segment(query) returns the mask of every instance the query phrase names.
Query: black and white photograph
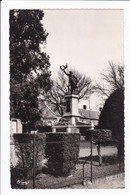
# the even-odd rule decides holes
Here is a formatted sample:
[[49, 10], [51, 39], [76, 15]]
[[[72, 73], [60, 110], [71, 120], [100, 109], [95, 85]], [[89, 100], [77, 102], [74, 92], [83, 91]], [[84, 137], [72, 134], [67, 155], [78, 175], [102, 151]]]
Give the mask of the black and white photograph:
[[125, 64], [124, 9], [118, 8], [97, 9], [91, 8], [59, 8], [52, 9], [41, 6], [41, 8], [11, 8], [8, 10], [9, 54], [9, 65], [8, 69], [9, 81], [8, 80], [9, 89], [9, 166], [10, 190], [47, 189], [81, 189], [120, 189], [125, 190], [125, 93], [124, 76]]
[[[10, 10], [10, 113], [11, 163], [11, 187], [16, 189], [23, 188], [29, 189], [34, 188], [42, 189], [47, 188], [55, 189], [62, 188], [124, 188], [124, 65], [123, 58], [124, 60], [123, 10], [94, 10], [88, 9], [82, 10], [21, 10]], [[97, 184], [101, 177], [105, 178], [101, 184]]]

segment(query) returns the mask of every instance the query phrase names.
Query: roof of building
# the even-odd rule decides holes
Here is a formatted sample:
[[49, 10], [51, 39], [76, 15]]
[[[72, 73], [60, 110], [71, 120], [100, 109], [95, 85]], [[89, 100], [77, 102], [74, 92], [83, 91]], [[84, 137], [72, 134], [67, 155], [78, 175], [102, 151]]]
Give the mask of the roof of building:
[[93, 119], [98, 120], [99, 118], [99, 116], [100, 112], [98, 111], [87, 110], [83, 109], [79, 109], [79, 113], [81, 117], [82, 118], [89, 119]]
[[45, 106], [42, 110], [42, 117], [48, 119], [46, 118], [55, 119], [61, 117], [56, 113], [58, 112], [54, 112], [47, 104], [46, 107]]
[[[79, 112], [80, 118], [89, 119], [93, 119], [98, 120], [99, 118], [99, 116], [100, 112], [96, 111], [81, 109], [79, 109]], [[55, 119], [60, 117], [61, 116], [57, 114], [57, 112], [52, 111], [52, 109], [48, 106], [46, 106], [42, 111], [42, 117], [47, 119], [47, 118], [51, 119]]]
[[[40, 106], [42, 114], [42, 118], [47, 119], [56, 119], [61, 117], [57, 110], [54, 111], [52, 106], [51, 108], [48, 104], [45, 104], [41, 103]], [[101, 112], [97, 111], [82, 109], [78, 109], [80, 117], [80, 118], [85, 119], [89, 119], [98, 120], [99, 118], [100, 113]]]

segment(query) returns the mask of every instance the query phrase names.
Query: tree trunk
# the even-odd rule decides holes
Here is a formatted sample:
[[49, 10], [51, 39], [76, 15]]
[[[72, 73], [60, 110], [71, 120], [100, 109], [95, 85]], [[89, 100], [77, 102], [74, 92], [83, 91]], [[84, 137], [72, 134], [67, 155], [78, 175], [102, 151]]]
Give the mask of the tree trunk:
[[102, 160], [101, 151], [101, 147], [100, 143], [98, 143], [97, 148], [98, 155], [99, 159], [99, 166], [103, 165], [102, 164]]

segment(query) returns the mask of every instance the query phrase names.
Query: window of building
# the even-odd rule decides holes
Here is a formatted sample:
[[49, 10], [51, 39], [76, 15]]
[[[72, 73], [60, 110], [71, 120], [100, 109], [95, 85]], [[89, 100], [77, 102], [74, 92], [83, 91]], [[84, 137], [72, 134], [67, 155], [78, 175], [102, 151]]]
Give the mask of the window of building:
[[85, 105], [83, 105], [83, 109], [85, 109], [86, 111], [87, 107], [86, 105]]

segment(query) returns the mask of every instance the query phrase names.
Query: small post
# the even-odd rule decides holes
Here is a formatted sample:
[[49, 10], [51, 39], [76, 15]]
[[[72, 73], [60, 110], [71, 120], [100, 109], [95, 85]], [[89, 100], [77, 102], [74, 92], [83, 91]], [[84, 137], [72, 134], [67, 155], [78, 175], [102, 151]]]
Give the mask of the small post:
[[82, 185], [85, 186], [86, 186], [85, 175], [85, 163], [83, 163], [83, 178]]
[[71, 128], [68, 124], [67, 131], [67, 133], [71, 133]]
[[33, 134], [33, 189], [35, 189], [35, 134]]
[[54, 125], [52, 128], [52, 132], [55, 133], [56, 133], [56, 127]]
[[92, 121], [91, 122], [91, 128], [90, 126], [91, 132], [91, 179], [90, 180], [92, 183], [93, 179], [93, 169], [92, 165], [93, 161], [93, 144], [92, 146], [93, 142], [93, 136], [92, 132], [94, 129], [94, 125]]

